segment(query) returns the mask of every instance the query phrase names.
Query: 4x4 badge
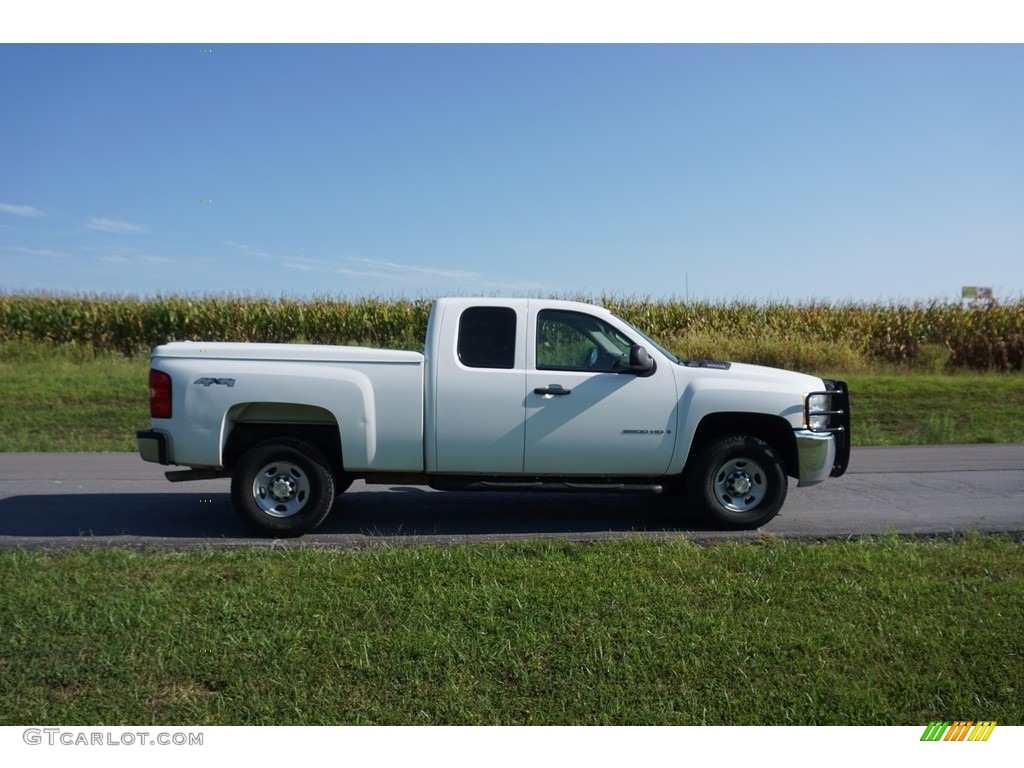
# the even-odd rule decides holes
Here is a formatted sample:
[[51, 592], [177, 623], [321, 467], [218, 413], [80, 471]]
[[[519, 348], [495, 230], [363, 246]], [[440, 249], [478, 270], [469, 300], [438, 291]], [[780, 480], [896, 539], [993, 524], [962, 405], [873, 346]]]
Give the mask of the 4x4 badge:
[[196, 380], [193, 384], [200, 384], [206, 387], [214, 384], [219, 385], [225, 385], [230, 388], [234, 386], [236, 380], [232, 378], [212, 378], [204, 377]]

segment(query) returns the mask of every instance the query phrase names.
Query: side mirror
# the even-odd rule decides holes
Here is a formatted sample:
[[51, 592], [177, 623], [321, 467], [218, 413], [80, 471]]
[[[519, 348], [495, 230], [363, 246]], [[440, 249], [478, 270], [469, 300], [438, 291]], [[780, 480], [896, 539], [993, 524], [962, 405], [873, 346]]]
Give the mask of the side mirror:
[[654, 372], [655, 362], [650, 356], [646, 349], [642, 346], [634, 344], [630, 347], [629, 364], [629, 370], [641, 377], [649, 375]]

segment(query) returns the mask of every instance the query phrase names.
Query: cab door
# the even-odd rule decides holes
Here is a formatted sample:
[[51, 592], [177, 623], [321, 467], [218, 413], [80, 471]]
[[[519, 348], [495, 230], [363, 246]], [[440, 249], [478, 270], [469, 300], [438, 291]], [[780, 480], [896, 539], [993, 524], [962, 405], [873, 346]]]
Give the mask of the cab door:
[[675, 429], [678, 401], [675, 379], [664, 360], [650, 374], [640, 375], [629, 370], [629, 349], [637, 341], [598, 316], [567, 309], [543, 309], [529, 317], [526, 383], [525, 473], [543, 475], [659, 476], [667, 471], [676, 441]]
[[450, 300], [447, 311], [458, 314], [449, 320], [458, 326], [451, 347], [435, 350], [438, 360], [435, 367], [433, 429], [436, 466], [430, 468], [440, 473], [499, 475], [520, 474], [523, 467], [526, 370], [526, 302], [504, 303], [483, 299], [461, 304]]

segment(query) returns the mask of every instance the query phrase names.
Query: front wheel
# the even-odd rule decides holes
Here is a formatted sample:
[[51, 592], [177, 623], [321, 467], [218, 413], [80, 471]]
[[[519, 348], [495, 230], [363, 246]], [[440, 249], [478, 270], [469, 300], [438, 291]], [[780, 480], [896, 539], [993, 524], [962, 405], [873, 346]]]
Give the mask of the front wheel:
[[316, 447], [304, 441], [291, 438], [280, 438], [262, 442], [252, 447], [241, 457], [232, 474], [231, 493], [234, 507], [245, 522], [259, 531], [279, 538], [300, 536], [318, 526], [329, 514], [335, 495], [334, 478], [327, 461]]
[[755, 437], [744, 435], [732, 435], [711, 442], [702, 448], [697, 457], [690, 479], [688, 495], [692, 501], [701, 507], [713, 521], [721, 527], [738, 530], [759, 528], [776, 516], [785, 501], [788, 488], [787, 476], [780, 460], [769, 444]]

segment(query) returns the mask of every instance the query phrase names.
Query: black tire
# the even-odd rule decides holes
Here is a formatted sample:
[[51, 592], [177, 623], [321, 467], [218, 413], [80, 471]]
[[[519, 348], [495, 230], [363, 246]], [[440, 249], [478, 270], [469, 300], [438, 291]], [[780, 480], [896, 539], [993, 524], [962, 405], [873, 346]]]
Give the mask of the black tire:
[[785, 501], [788, 489], [788, 479], [782, 463], [771, 446], [762, 440], [748, 435], [730, 435], [709, 442], [700, 449], [689, 476], [688, 495], [690, 503], [703, 510], [707, 517], [719, 527], [734, 530], [746, 530], [759, 528], [777, 515]]
[[301, 536], [317, 527], [328, 516], [335, 497], [334, 478], [327, 461], [316, 447], [302, 440], [291, 438], [277, 438], [262, 442], [252, 447], [241, 457], [232, 474], [231, 491], [234, 508], [245, 522], [262, 533], [281, 538]]

